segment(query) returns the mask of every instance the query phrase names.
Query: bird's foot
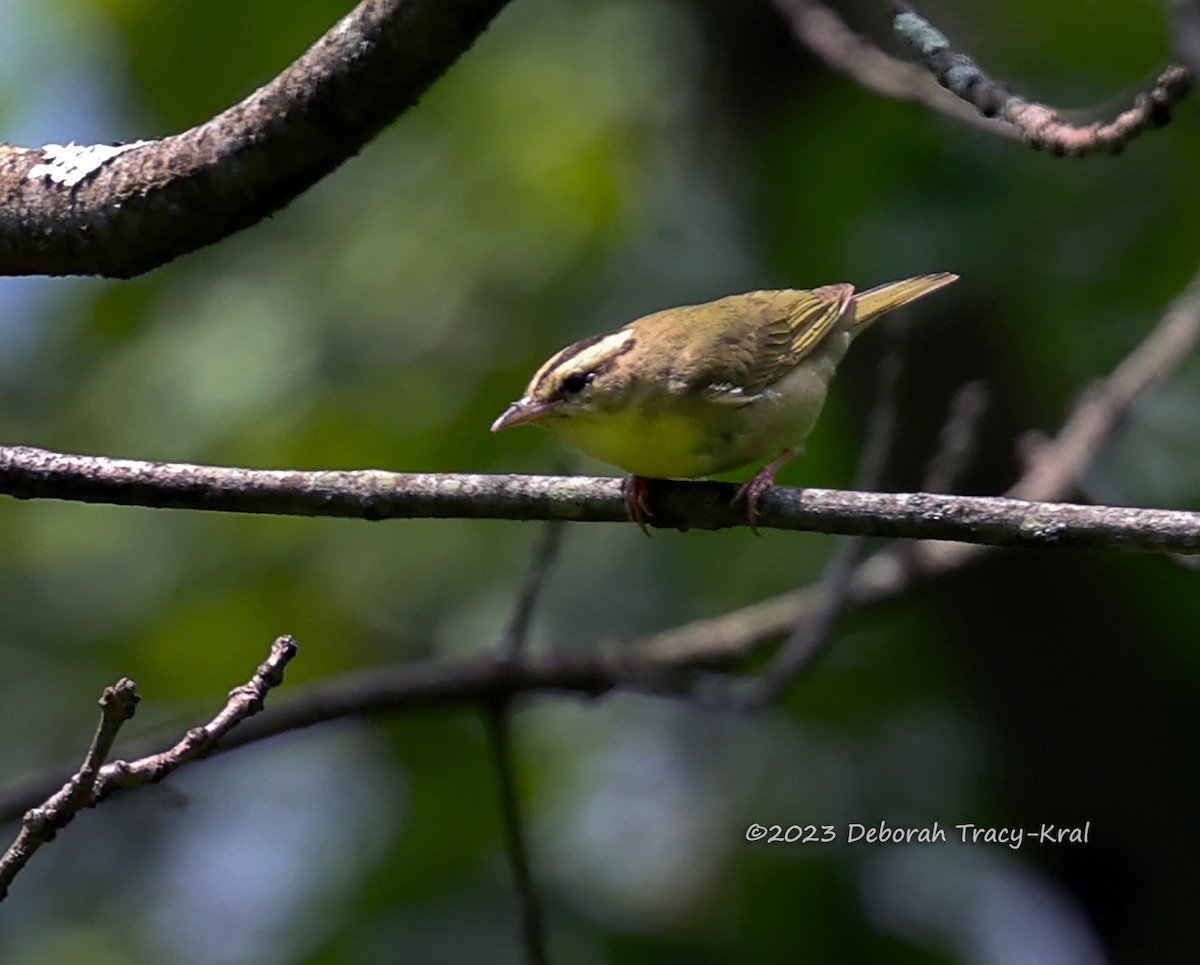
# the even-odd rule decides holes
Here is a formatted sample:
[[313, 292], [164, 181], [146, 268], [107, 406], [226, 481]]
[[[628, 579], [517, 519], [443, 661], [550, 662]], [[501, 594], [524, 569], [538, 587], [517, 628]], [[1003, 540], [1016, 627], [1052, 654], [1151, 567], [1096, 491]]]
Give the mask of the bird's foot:
[[632, 475], [623, 481], [623, 498], [625, 509], [629, 519], [640, 527], [645, 535], [650, 536], [650, 531], [647, 526], [647, 521], [653, 514], [649, 506], [649, 478], [642, 476]]
[[754, 476], [739, 488], [733, 499], [734, 503], [746, 499], [748, 522], [755, 535], [761, 535], [757, 529], [758, 503], [761, 497], [774, 483], [774, 477], [782, 466], [795, 457], [795, 449], [789, 448], [758, 470]]

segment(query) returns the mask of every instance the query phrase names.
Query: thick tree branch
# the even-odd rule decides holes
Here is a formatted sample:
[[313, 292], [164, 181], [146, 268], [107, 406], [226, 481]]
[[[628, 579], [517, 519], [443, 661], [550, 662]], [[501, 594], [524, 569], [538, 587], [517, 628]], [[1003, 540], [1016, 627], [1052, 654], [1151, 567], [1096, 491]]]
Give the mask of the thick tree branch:
[[[252, 470], [69, 455], [24, 447], [0, 447], [0, 493], [22, 498], [50, 498], [151, 507], [285, 515], [354, 517], [368, 520], [438, 518], [628, 522], [619, 479], [604, 477], [394, 473], [381, 470], [333, 471]], [[1200, 553], [1200, 512], [1044, 503], [997, 497], [974, 497], [919, 493], [882, 493], [773, 487], [759, 504], [758, 528], [811, 531], [833, 534], [943, 540], [1011, 547], [1081, 547], [1181, 553]], [[731, 483], [650, 480], [655, 527], [717, 529], [747, 525], [745, 512], [732, 501], [738, 487]]]
[[94, 274], [127, 279], [255, 223], [273, 213], [359, 151], [380, 130], [410, 107], [486, 28], [508, 0], [364, 0], [304, 54], [261, 89], [214, 118], [183, 133], [119, 148], [24, 148], [0, 145], [0, 275]]
[[[57, 792], [40, 795], [3, 819], [11, 820], [24, 810], [21, 827], [15, 841], [0, 859], [0, 900], [7, 896], [12, 881], [41, 846], [54, 839], [58, 831], [71, 822], [82, 809], [92, 807], [113, 793], [162, 780], [185, 764], [207, 754], [239, 724], [262, 709], [267, 691], [283, 682], [283, 669], [297, 651], [294, 641], [286, 636], [276, 639], [269, 656], [248, 682], [232, 690], [222, 710], [206, 725], [192, 729], [170, 748], [135, 759], [104, 763], [121, 726], [134, 715], [138, 697], [135, 684], [126, 677], [106, 689], [99, 703], [103, 712], [97, 732], [81, 767]], [[43, 801], [34, 808], [33, 801]]]

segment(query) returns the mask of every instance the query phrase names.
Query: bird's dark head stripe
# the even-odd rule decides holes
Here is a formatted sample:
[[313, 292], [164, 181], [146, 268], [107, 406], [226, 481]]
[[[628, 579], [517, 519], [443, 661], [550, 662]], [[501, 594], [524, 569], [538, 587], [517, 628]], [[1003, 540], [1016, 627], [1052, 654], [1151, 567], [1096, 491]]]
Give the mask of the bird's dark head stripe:
[[529, 397], [542, 398], [559, 394], [562, 380], [568, 374], [575, 372], [586, 374], [599, 375], [611, 370], [620, 356], [633, 349], [636, 343], [633, 329], [624, 328], [616, 331], [592, 336], [566, 347], [546, 362], [535, 374], [526, 393]]
[[548, 376], [552, 375], [562, 365], [604, 339], [611, 333], [601, 333], [581, 340], [562, 349], [547, 361], [536, 374], [532, 388], [536, 390], [542, 386]]

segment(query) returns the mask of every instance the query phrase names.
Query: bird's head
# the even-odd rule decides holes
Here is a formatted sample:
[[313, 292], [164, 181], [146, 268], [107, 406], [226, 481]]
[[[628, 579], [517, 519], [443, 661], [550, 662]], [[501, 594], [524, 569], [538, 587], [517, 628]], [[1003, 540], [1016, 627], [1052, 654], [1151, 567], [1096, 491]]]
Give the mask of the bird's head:
[[587, 338], [563, 349], [542, 365], [534, 375], [521, 398], [508, 407], [490, 427], [493, 432], [523, 424], [539, 424], [552, 429], [566, 420], [593, 415], [603, 415], [618, 409], [626, 402], [635, 382], [628, 359], [638, 343], [634, 329], [627, 327], [612, 332]]

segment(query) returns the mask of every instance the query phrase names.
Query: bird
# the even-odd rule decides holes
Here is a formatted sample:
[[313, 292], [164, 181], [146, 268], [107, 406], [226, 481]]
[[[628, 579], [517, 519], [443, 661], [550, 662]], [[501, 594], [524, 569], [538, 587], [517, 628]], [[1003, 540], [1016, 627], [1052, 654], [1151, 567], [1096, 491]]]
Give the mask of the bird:
[[541, 426], [588, 455], [631, 473], [622, 488], [626, 513], [645, 531], [650, 516], [648, 478], [703, 478], [769, 459], [737, 492], [733, 500], [745, 499], [750, 526], [756, 529], [759, 498], [773, 484], [776, 471], [795, 456], [820, 415], [834, 371], [855, 337], [886, 313], [953, 283], [959, 276], [945, 271], [911, 277], [859, 292], [848, 282], [814, 288], [754, 291], [647, 314], [614, 331], [590, 336], [561, 349], [538, 368], [522, 394], [490, 425], [493, 432], [528, 424]]

